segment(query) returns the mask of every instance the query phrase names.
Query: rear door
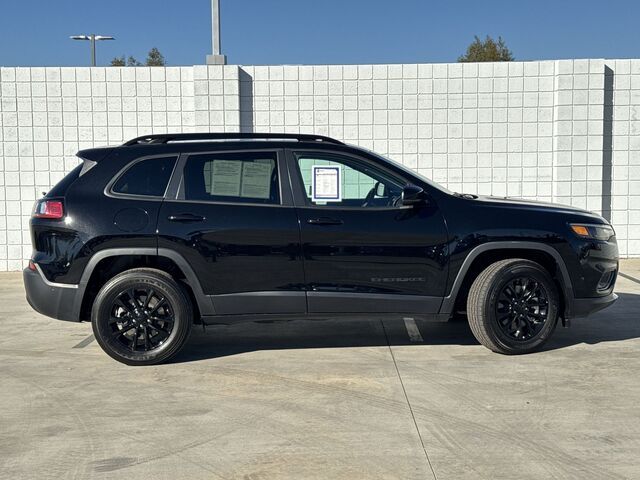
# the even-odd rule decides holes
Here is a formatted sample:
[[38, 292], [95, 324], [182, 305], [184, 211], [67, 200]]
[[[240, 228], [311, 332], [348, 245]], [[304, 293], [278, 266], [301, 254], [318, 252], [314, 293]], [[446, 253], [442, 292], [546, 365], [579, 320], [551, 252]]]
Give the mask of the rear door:
[[372, 161], [345, 153], [305, 150], [293, 150], [288, 156], [294, 195], [300, 222], [309, 313], [404, 313], [427, 314], [436, 313], [440, 306], [446, 282], [447, 232], [442, 214], [433, 199], [420, 206], [403, 206], [399, 198], [408, 180]]
[[164, 201], [158, 220], [159, 247], [175, 250], [185, 258], [197, 276], [205, 294], [210, 297], [216, 314], [289, 313], [304, 313], [306, 309], [298, 220], [293, 206], [289, 184], [283, 160], [282, 151], [273, 149], [229, 152], [193, 153], [182, 155], [178, 167], [183, 175], [172, 197]]

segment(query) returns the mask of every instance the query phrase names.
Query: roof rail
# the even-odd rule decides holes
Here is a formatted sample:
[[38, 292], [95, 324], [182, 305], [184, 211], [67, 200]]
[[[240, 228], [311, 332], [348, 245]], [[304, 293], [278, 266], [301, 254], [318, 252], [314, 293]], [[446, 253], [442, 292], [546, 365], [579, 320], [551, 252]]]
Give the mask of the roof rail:
[[155, 134], [147, 135], [135, 138], [123, 144], [123, 146], [130, 146], [144, 144], [165, 144], [170, 142], [209, 141], [232, 140], [244, 140], [248, 139], [255, 140], [267, 139], [280, 140], [293, 140], [300, 141], [321, 142], [341, 145], [345, 145], [338, 140], [326, 136], [309, 134], [269, 133], [248, 133], [216, 132], [214, 133], [187, 133], [165, 134]]

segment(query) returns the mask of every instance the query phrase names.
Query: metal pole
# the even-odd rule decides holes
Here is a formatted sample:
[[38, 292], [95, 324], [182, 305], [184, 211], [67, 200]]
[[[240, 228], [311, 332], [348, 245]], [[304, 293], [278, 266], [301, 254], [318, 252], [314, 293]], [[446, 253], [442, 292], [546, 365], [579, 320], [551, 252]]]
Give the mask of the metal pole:
[[219, 0], [212, 0], [212, 41], [213, 55], [220, 55], [221, 51], [220, 36], [220, 11]]
[[96, 65], [96, 37], [95, 33], [90, 35], [91, 49], [91, 64], [94, 68]]
[[206, 63], [212, 65], [226, 65], [226, 56], [221, 54], [220, 16], [220, 0], [211, 0], [212, 20], [212, 55], [207, 55]]

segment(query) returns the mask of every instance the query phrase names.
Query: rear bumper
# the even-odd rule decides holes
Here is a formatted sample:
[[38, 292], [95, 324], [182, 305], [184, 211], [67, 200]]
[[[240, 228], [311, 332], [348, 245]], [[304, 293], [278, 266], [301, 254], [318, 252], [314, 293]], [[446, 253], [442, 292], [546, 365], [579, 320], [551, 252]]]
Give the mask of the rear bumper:
[[31, 307], [39, 313], [52, 318], [68, 321], [79, 321], [79, 315], [76, 306], [78, 291], [78, 285], [57, 284], [49, 282], [45, 279], [39, 270], [34, 271], [27, 268], [23, 272], [23, 277], [27, 300]]
[[601, 310], [613, 304], [619, 297], [614, 293], [610, 293], [609, 295], [603, 297], [585, 298], [573, 298], [572, 307], [570, 310], [570, 318], [584, 317]]

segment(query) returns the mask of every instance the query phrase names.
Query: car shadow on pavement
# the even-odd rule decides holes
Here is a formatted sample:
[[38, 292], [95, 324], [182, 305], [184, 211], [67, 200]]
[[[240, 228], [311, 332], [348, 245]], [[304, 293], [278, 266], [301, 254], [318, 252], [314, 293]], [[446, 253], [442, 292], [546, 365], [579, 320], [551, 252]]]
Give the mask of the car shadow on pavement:
[[[394, 346], [465, 345], [479, 345], [465, 320], [461, 319], [445, 323], [417, 322], [422, 341], [411, 341], [403, 320], [386, 320], [382, 322], [375, 320], [310, 320], [245, 322], [234, 325], [223, 325], [207, 326], [204, 332], [201, 326], [195, 326], [188, 343], [179, 355], [173, 359], [171, 363], [182, 363], [236, 355], [255, 351], [272, 350]], [[593, 344], [640, 338], [640, 294], [619, 293], [619, 300], [610, 308], [588, 317], [572, 320], [570, 328], [564, 328], [559, 324], [551, 339], [544, 347], [543, 351], [559, 349], [582, 343]]]

